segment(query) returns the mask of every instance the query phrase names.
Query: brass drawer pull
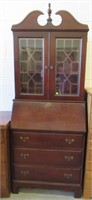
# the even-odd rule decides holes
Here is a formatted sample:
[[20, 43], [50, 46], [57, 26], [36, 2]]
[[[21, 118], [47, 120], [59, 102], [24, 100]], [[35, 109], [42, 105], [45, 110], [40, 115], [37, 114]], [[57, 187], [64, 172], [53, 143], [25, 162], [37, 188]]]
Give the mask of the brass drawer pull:
[[45, 68], [46, 71], [48, 68], [48, 66], [43, 67]]
[[29, 157], [29, 154], [27, 153], [21, 153], [20, 156], [21, 158], [25, 159]]
[[20, 140], [22, 140], [24, 142], [30, 139], [29, 138], [28, 136], [20, 136]]
[[54, 67], [52, 66], [50, 66], [51, 71]]
[[65, 160], [70, 161], [72, 161], [74, 158], [74, 156], [65, 156]]
[[67, 139], [66, 137], [65, 141], [66, 143], [71, 144], [75, 142], [75, 140], [73, 139]]
[[25, 176], [29, 175], [29, 171], [23, 170], [21, 170], [21, 174]]
[[71, 173], [69, 174], [64, 173], [64, 177], [67, 179], [68, 179], [72, 178], [72, 174]]

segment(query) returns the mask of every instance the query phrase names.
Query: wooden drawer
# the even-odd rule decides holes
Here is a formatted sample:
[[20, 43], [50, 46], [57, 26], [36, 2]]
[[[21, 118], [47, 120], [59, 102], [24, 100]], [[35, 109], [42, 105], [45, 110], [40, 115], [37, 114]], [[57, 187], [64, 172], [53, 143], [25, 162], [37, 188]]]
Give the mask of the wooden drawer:
[[81, 166], [82, 158], [82, 152], [80, 151], [73, 151], [55, 150], [33, 149], [29, 150], [31, 149], [20, 149], [16, 148], [18, 149], [14, 149], [14, 156], [13, 154], [14, 159], [14, 163], [26, 164], [30, 164], [45, 165], [52, 165], [56, 166], [69, 167], [73, 168], [73, 167], [77, 168]]
[[14, 179], [20, 180], [35, 181], [47, 181], [54, 182], [71, 183], [80, 183], [80, 175], [81, 171], [79, 170], [71, 169], [73, 170], [68, 169], [64, 169], [51, 167], [33, 166], [29, 166], [15, 165], [14, 168]]
[[13, 135], [13, 143], [15, 147], [22, 147], [39, 148], [48, 149], [53, 148], [60, 149], [65, 148], [63, 149], [69, 148], [67, 149], [72, 148], [82, 148], [83, 146], [83, 135], [81, 134], [77, 135], [79, 134], [62, 134], [62, 133], [60, 134], [56, 133], [58, 134], [48, 133], [43, 133], [23, 132], [25, 133], [21, 132], [14, 132]]

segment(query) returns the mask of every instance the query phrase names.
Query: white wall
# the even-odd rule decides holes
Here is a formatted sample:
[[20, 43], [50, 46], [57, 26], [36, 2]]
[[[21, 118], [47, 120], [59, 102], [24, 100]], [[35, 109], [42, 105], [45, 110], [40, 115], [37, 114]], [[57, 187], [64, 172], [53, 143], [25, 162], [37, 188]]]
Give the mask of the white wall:
[[46, 17], [47, 17], [48, 2], [52, 4], [51, 5], [53, 13], [54, 13], [60, 10], [66, 10], [70, 12], [80, 23], [88, 24], [90, 30], [89, 30], [88, 34], [87, 55], [86, 70], [85, 83], [85, 87], [92, 87], [92, 0], [41, 0], [0, 0], [0, 110], [12, 110], [12, 100], [13, 100], [15, 96], [14, 85], [14, 65], [13, 44], [13, 35], [11, 29], [12, 25], [20, 22], [25, 18], [28, 13], [34, 10], [40, 10], [45, 13]]

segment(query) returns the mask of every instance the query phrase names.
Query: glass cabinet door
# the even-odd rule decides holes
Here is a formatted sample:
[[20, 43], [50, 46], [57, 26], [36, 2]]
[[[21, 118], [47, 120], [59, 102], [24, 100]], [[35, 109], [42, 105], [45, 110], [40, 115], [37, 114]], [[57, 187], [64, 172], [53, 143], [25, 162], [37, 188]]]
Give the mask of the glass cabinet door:
[[[51, 71], [50, 72], [50, 77], [53, 77], [53, 83], [51, 97], [49, 98], [58, 99], [71, 98], [75, 96], [76, 97], [78, 97], [80, 93], [80, 84], [81, 66], [82, 48], [82, 39], [80, 38], [71, 38], [57, 37], [52, 35], [52, 39], [51, 50], [52, 48], [51, 55], [51, 66], [53, 66], [53, 70]], [[50, 85], [52, 85], [52, 82], [50, 82]], [[54, 54], [53, 52], [54, 50]]]
[[42, 38], [42, 34], [41, 32], [41, 36], [37, 37], [18, 37], [19, 49], [18, 63], [19, 77], [18, 88], [20, 88], [19, 91], [21, 98], [45, 99], [51, 99], [49, 100], [58, 99], [67, 99], [75, 97], [79, 97], [80, 93], [81, 68], [82, 48], [82, 39], [80, 38], [75, 37], [69, 38], [65, 37], [57, 37], [56, 38], [57, 34], [50, 33], [51, 37], [50, 41], [49, 39], [49, 35], [47, 32]]
[[44, 42], [43, 38], [20, 38], [19, 41], [19, 59], [20, 77], [21, 82], [20, 87], [20, 93], [36, 95], [43, 95], [44, 93]]
[[55, 95], [59, 95], [59, 96], [63, 95], [66, 96], [79, 95], [79, 89], [80, 79], [81, 61], [81, 39], [67, 39], [61, 38], [63, 39], [56, 39], [56, 54], [55, 67], [56, 65], [55, 72]]

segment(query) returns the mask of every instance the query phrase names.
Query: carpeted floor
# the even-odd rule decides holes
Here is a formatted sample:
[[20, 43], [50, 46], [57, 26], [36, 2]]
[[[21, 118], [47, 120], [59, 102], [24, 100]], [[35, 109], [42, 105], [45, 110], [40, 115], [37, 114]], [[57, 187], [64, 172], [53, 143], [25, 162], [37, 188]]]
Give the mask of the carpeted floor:
[[[18, 194], [12, 194], [11, 192], [10, 198], [4, 198], [1, 200], [74, 200], [74, 199], [76, 200], [80, 200], [80, 199], [76, 199], [78, 198], [75, 199], [73, 195], [73, 193], [67, 192], [66, 193], [61, 191], [51, 190], [43, 190], [33, 189], [29, 190], [25, 189], [26, 190], [22, 189], [24, 190], [20, 190]], [[81, 200], [82, 200], [83, 199], [82, 197]]]

